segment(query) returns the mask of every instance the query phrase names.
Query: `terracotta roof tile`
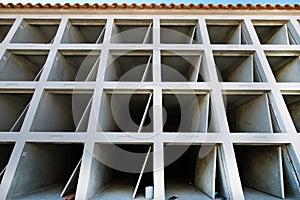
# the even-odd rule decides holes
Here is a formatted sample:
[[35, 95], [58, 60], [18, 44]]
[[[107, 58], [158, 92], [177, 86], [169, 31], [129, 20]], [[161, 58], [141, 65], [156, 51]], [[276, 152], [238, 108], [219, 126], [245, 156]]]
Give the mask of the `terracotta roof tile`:
[[6, 8], [7, 9], [13, 8], [18, 9], [33, 9], [31, 8], [37, 9], [41, 8], [52, 9], [191, 9], [214, 10], [218, 9], [225, 10], [300, 10], [300, 4], [288, 5], [290, 4], [282, 5], [277, 4], [275, 5], [265, 4], [267, 5], [255, 4], [257, 5], [247, 4], [246, 5], [240, 4], [234, 5], [230, 4], [226, 5], [220, 4], [217, 5], [211, 4], [206, 5], [202, 4], [194, 5], [196, 4], [176, 4], [178, 5], [172, 3], [168, 5], [163, 3], [161, 4], [145, 4], [145, 3], [138, 5], [134, 3], [132, 4], [125, 4], [127, 3], [119, 4], [115, 3], [111, 4], [103, 3], [105, 4], [87, 4], [89, 3], [81, 4], [77, 3], [73, 4], [68, 3], [64, 4], [57, 3], [53, 5], [48, 3], [46, 4], [40, 4], [42, 3], [34, 4], [28, 3], [24, 4], [20, 3], [15, 4], [11, 3], [6, 4], [0, 3], [0, 9]]

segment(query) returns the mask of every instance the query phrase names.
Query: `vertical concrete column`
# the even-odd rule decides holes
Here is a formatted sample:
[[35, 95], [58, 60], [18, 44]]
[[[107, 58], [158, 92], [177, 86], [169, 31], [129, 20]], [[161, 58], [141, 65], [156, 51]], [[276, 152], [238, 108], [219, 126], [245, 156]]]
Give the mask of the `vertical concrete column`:
[[94, 138], [96, 138], [96, 134], [98, 122], [98, 117], [100, 109], [101, 102], [102, 96], [103, 85], [109, 50], [110, 38], [111, 38], [113, 22], [113, 17], [108, 17], [107, 21], [104, 38], [102, 46], [99, 65], [98, 72], [96, 80], [96, 87], [94, 91], [94, 98], [92, 104], [92, 108], [91, 110], [89, 123], [87, 132], [88, 136], [85, 145], [80, 172], [78, 184], [77, 188], [76, 199], [87, 199], [89, 194], [87, 194], [88, 189], [90, 180], [91, 167], [93, 158], [93, 152], [95, 143], [94, 142]]
[[160, 20], [158, 17], [154, 17], [153, 22], [153, 47], [154, 45], [153, 53], [153, 81], [157, 84], [159, 84], [161, 81], [161, 66], [160, 49]]
[[93, 159], [93, 152], [95, 143], [93, 141], [89, 141], [85, 143], [84, 148], [81, 166], [80, 169], [80, 173], [79, 177], [78, 182], [76, 193], [76, 199], [86, 199], [88, 198], [87, 193], [89, 185], [91, 168]]
[[297, 19], [298, 18], [291, 18], [290, 22], [288, 23], [288, 27], [291, 32], [291, 33], [293, 36], [293, 37], [297, 44], [298, 46], [300, 43], [300, 25]]
[[243, 190], [242, 187], [239, 174], [238, 168], [234, 150], [233, 145], [229, 140], [225, 142], [224, 142], [221, 147], [221, 151], [223, 154], [223, 155], [225, 162], [226, 169], [225, 170], [227, 174], [227, 184], [229, 184], [231, 189], [232, 190], [228, 192], [231, 194], [230, 199], [236, 199], [243, 200], [244, 198]]
[[14, 148], [11, 154], [11, 156], [6, 168], [6, 171], [3, 177], [2, 182], [6, 184], [1, 184], [0, 191], [0, 199], [6, 199], [8, 198], [9, 190], [11, 186], [13, 179], [15, 173], [20, 159], [22, 155], [23, 149], [25, 145], [25, 141], [23, 141], [17, 140]]
[[154, 180], [154, 199], [156, 200], [160, 200], [165, 199], [165, 193], [164, 174], [164, 150], [163, 152], [164, 145], [162, 141], [157, 141], [154, 143], [154, 147], [153, 151], [154, 155], [153, 157], [154, 159], [153, 164], [154, 172], [153, 170]]
[[154, 199], [156, 200], [165, 199], [164, 168], [164, 159], [163, 142], [160, 138], [163, 130], [162, 101], [161, 78], [161, 68], [160, 45], [160, 17], [153, 17], [153, 44], [154, 48], [153, 53], [153, 75], [154, 89], [153, 93], [154, 93], [153, 97], [154, 127], [155, 138], [154, 142], [153, 155], [154, 153], [153, 159], [153, 163], [154, 193]]
[[[209, 76], [210, 80], [209, 85], [212, 90], [211, 94], [212, 98], [212, 102], [211, 103], [213, 108], [217, 114], [216, 116], [219, 126], [219, 131], [220, 137], [224, 138], [229, 137], [229, 128], [225, 110], [226, 108], [224, 105], [222, 94], [222, 82], [219, 83], [217, 70], [215, 66], [212, 49], [210, 45], [209, 37], [207, 28], [206, 23], [204, 18], [200, 18], [199, 23], [201, 27], [201, 34], [203, 39], [203, 43], [205, 50], [205, 55], [207, 59], [207, 63]], [[221, 152], [224, 152], [224, 165], [227, 166], [225, 171], [228, 177], [227, 182], [229, 190], [230, 189], [229, 193], [232, 199], [237, 199], [241, 200], [244, 199], [243, 192], [236, 163], [235, 158], [235, 154], [230, 140], [223, 140], [221, 147]], [[232, 168], [233, 163], [234, 163], [234, 167]]]
[[90, 118], [88, 128], [88, 134], [95, 134], [97, 128], [98, 122], [98, 117], [101, 103], [102, 95], [103, 85], [108, 58], [109, 52], [109, 47], [112, 33], [112, 29], [114, 21], [115, 20], [111, 17], [110, 16], [107, 20], [104, 38], [101, 51], [100, 58], [96, 80], [96, 86], [94, 92], [94, 98], [92, 104], [90, 115]]
[[0, 46], [3, 46], [3, 48], [0, 48], [0, 57], [1, 59], [6, 50], [6, 48], [9, 44], [9, 43], [13, 37], [15, 33], [19, 27], [22, 22], [23, 19], [22, 16], [18, 16], [20, 17], [17, 17], [15, 21], [9, 31], [6, 37], [2, 42]]
[[299, 161], [300, 155], [300, 143], [298, 141], [300, 140], [300, 136], [299, 132], [296, 136], [296, 133], [293, 137], [292, 141], [294, 141], [291, 146], [294, 149], [292, 150], [291, 151], [292, 158], [293, 160], [293, 164], [297, 178], [298, 178], [298, 181], [300, 181], [299, 178], [300, 180], [300, 159]]
[[208, 32], [205, 20], [205, 18], [201, 18], [200, 17], [199, 22], [201, 29], [201, 33], [204, 47], [205, 51], [206, 60], [206, 64], [208, 68], [209, 80], [211, 80], [207, 83], [209, 87], [210, 89], [211, 87], [211, 103], [215, 113], [216, 113], [216, 118], [219, 126], [220, 136], [224, 133], [229, 133], [229, 129], [228, 125], [227, 120], [222, 94], [222, 84], [218, 79], [218, 74], [217, 69], [215, 65], [212, 48], [211, 49], [210, 42]]

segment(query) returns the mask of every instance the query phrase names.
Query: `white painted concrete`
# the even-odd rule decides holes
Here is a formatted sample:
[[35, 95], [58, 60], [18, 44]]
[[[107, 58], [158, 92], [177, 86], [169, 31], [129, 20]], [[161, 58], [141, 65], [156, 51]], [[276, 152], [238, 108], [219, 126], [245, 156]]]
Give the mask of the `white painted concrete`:
[[[98, 162], [94, 156], [100, 144], [153, 144], [152, 165], [153, 169], [152, 178], [154, 189], [154, 199], [161, 200], [176, 194], [180, 198], [197, 198], [210, 199], [214, 191], [234, 200], [267, 198], [266, 194], [245, 187], [239, 169], [234, 145], [266, 145], [275, 144], [289, 152], [283, 154], [283, 160], [279, 159], [278, 166], [282, 165], [283, 183], [280, 190], [270, 192], [279, 196], [285, 196], [289, 199], [299, 198], [300, 157], [299, 144], [300, 138], [297, 102], [291, 102], [294, 98], [283, 98], [292, 95], [300, 95], [299, 71], [300, 43], [299, 14], [284, 12], [275, 14], [271, 12], [255, 14], [249, 11], [226, 13], [206, 13], [202, 15], [196, 12], [171, 14], [154, 13], [144, 14], [111, 12], [110, 15], [95, 13], [80, 15], [73, 13], [66, 14], [53, 12], [36, 14], [32, 13], [2, 13], [0, 22], [12, 26], [5, 37], [0, 40], [0, 97], [1, 116], [0, 131], [0, 146], [5, 143], [15, 144], [9, 159], [1, 164], [1, 171], [6, 166], [0, 187], [0, 199], [14, 198], [14, 188], [20, 190], [15, 195], [23, 195], [31, 199], [58, 199], [63, 187], [68, 181], [78, 161], [70, 169], [70, 176], [66, 176], [65, 182], [57, 182], [58, 187], [45, 189], [42, 183], [47, 177], [40, 178], [37, 174], [30, 175], [25, 179], [19, 179], [19, 174], [27, 172], [30, 167], [37, 168], [42, 167], [29, 159], [25, 163], [24, 154], [28, 153], [29, 158], [36, 159], [41, 163], [48, 163], [50, 158], [55, 160], [55, 152], [46, 148], [45, 152], [30, 153], [24, 150], [34, 142], [42, 146], [46, 143], [55, 144], [60, 143], [63, 149], [66, 144], [84, 144], [81, 166], [75, 169], [79, 172], [76, 193], [76, 199], [98, 198], [103, 199], [130, 199], [134, 188], [129, 182], [120, 183], [117, 178], [107, 178], [105, 165]], [[215, 189], [205, 189], [208, 196], [188, 182], [165, 181], [165, 163], [164, 146], [168, 144], [217, 144], [213, 167], [217, 170], [216, 180], [210, 180]], [[163, 131], [166, 112], [163, 107], [166, 94], [194, 94], [202, 97], [197, 100], [200, 111], [190, 117], [193, 132], [186, 128], [181, 132], [173, 131], [168, 133]], [[107, 94], [113, 92], [127, 94], [137, 93], [146, 96], [146, 100], [137, 101], [128, 108], [138, 123], [136, 131], [132, 131], [131, 125], [126, 133], [116, 126], [111, 119], [111, 111], [110, 102], [104, 102]], [[238, 121], [243, 133], [231, 133], [229, 127], [227, 94], [244, 95], [262, 95], [263, 99], [240, 108], [239, 113], [244, 114]], [[144, 65], [137, 74], [126, 76], [126, 82], [119, 81], [125, 67], [113, 66], [112, 70], [107, 70], [109, 57], [116, 52], [130, 52], [134, 57], [145, 56]], [[216, 55], [229, 55], [239, 56], [247, 54], [248, 58], [229, 73], [226, 82], [222, 80], [214, 59]], [[179, 81], [163, 71], [161, 66], [166, 52], [172, 52], [192, 62], [192, 66], [175, 66], [181, 61], [175, 60], [167, 63], [189, 81]], [[76, 78], [78, 65], [73, 64], [81, 61], [76, 58], [90, 51], [95, 52], [91, 63], [86, 63], [89, 67]], [[74, 94], [84, 94], [75, 108], [71, 106], [73, 98], [66, 97], [74, 87]], [[280, 57], [294, 56], [294, 61], [280, 69]], [[58, 56], [70, 53], [75, 57], [62, 61], [70, 63], [56, 65]], [[58, 166], [53, 172], [47, 167], [43, 168], [46, 177], [65, 168]], [[32, 194], [24, 186], [36, 186], [41, 193]], [[23, 59], [27, 54], [47, 56], [47, 59], [39, 58]], [[14, 98], [20, 94], [32, 94], [30, 103], [24, 98]], [[242, 123], [250, 117], [258, 126], [249, 126]], [[144, 199], [143, 191], [137, 191], [137, 199]], [[133, 59], [129, 61], [125, 59], [125, 65], [135, 65]], [[283, 187], [290, 184], [294, 186], [291, 192]], [[271, 37], [263, 39], [265, 44], [261, 44], [262, 38], [268, 32]], [[218, 32], [225, 33], [220, 38], [224, 41], [218, 42]], [[143, 122], [142, 132], [138, 133], [141, 118]], [[150, 105], [146, 106], [149, 94], [152, 95]], [[276, 188], [271, 178], [266, 183]], [[140, 32], [129, 32], [140, 26]], [[18, 120], [25, 107], [27, 112]], [[275, 166], [265, 166], [274, 172]], [[173, 100], [166, 103], [170, 105], [177, 103]], [[95, 180], [95, 175], [106, 178]], [[121, 30], [130, 30], [123, 36]], [[87, 39], [90, 30], [92, 41]], [[100, 120], [105, 126], [99, 129]], [[117, 115], [124, 114], [122, 110], [118, 110]], [[10, 129], [17, 120], [16, 128]], [[179, 121], [173, 123], [174, 127], [178, 125]], [[39, 78], [32, 82], [37, 74]], [[75, 127], [80, 121], [80, 128]], [[272, 26], [280, 26], [278, 30]], [[193, 61], [189, 56], [196, 57]], [[89, 30], [82, 30], [88, 26]], [[274, 58], [271, 63], [269, 57]]]

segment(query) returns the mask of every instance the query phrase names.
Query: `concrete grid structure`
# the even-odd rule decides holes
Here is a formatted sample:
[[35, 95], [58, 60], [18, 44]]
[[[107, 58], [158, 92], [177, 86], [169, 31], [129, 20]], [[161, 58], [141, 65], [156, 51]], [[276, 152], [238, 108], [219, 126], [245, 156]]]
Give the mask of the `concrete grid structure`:
[[161, 200], [177, 195], [180, 199], [300, 199], [300, 134], [300, 23], [300, 11], [296, 9], [264, 9], [260, 10], [226, 9], [155, 9], [119, 8], [91, 9], [84, 7], [79, 9], [29, 8], [1, 8], [0, 31], [0, 117], [0, 168], [1, 174], [0, 199], [60, 199], [76, 192], [76, 199], [131, 199], [141, 171], [145, 169], [137, 191], [136, 199], [144, 199], [144, 186], [154, 186], [154, 199]]

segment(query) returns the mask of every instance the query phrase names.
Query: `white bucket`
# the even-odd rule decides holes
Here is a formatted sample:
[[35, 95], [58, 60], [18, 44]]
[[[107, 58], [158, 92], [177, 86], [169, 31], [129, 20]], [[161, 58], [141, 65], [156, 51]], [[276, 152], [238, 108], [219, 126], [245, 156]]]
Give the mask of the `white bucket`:
[[153, 194], [154, 196], [153, 191], [153, 186], [146, 186], [145, 189], [145, 198], [148, 199], [153, 199]]

